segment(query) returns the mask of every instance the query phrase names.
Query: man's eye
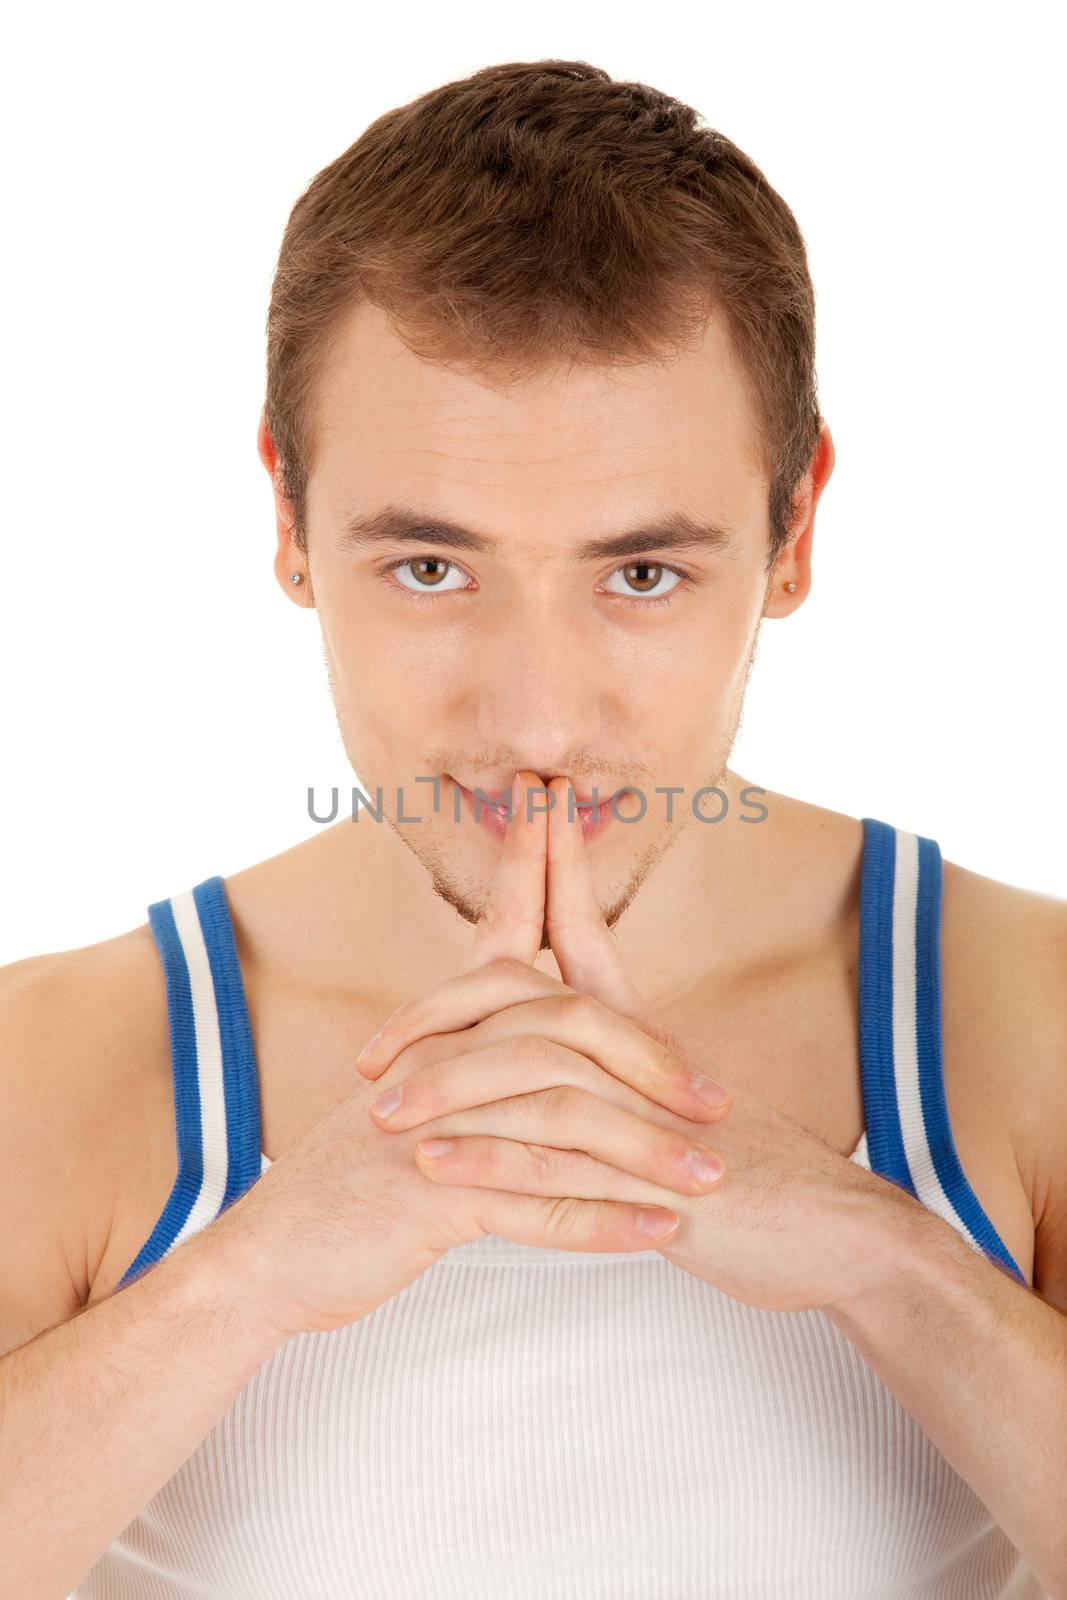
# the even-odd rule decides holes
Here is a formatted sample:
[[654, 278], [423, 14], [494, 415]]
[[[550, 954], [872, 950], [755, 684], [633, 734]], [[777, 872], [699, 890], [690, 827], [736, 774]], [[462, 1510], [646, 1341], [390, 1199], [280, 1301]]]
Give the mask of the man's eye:
[[[676, 567], [638, 560], [616, 570], [624, 576], [624, 588], [609, 592], [620, 593], [629, 598], [647, 597], [654, 600], [667, 598], [686, 578], [686, 574]], [[660, 587], [663, 577], [673, 577], [676, 581], [665, 590]]]
[[[383, 573], [395, 573], [404, 588], [412, 592], [432, 593], [437, 592], [451, 592], [457, 587], [464, 587], [462, 582], [458, 585], [446, 584], [444, 577], [450, 570], [462, 579], [463, 575], [460, 568], [438, 557], [426, 556], [418, 558], [403, 558], [383, 568]], [[417, 570], [418, 580], [410, 585], [399, 578], [404, 568]]]

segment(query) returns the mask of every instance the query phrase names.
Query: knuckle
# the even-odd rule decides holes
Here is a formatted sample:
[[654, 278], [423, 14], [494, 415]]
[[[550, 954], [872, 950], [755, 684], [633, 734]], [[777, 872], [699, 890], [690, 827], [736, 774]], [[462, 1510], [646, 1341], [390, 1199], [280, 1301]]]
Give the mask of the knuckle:
[[588, 1104], [589, 1097], [571, 1084], [561, 1084], [548, 1087], [542, 1093], [542, 1108], [552, 1122], [569, 1126], [572, 1130], [576, 1127], [582, 1112]]
[[581, 1207], [586, 1203], [572, 1198], [561, 1197], [550, 1199], [547, 1203], [548, 1230], [552, 1236], [564, 1239], [576, 1238], [581, 1234], [583, 1217]]
[[497, 957], [489, 964], [494, 975], [502, 979], [514, 980], [527, 974], [529, 970], [528, 964], [513, 956], [503, 955]]
[[511, 1041], [511, 1053], [514, 1060], [521, 1066], [527, 1068], [541, 1067], [547, 1060], [551, 1052], [550, 1044], [540, 1035], [526, 1034], [515, 1036]]
[[527, 1145], [529, 1163], [534, 1178], [538, 1181], [549, 1181], [558, 1169], [560, 1152], [552, 1147], [533, 1143]]
[[569, 1019], [579, 1023], [595, 1018], [602, 1011], [601, 1003], [587, 993], [572, 990], [558, 998], [557, 1004], [565, 1020]]

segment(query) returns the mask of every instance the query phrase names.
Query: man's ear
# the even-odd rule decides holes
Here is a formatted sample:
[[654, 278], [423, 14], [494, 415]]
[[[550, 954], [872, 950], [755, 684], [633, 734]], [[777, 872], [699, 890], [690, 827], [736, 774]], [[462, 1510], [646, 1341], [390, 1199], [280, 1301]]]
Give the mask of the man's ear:
[[265, 408], [261, 411], [257, 435], [257, 451], [269, 475], [273, 478], [277, 462], [277, 456], [267, 423]]
[[[792, 613], [806, 597], [811, 581], [811, 558], [816, 506], [833, 470], [835, 453], [829, 426], [823, 421], [809, 468], [798, 486], [794, 499], [788, 541], [782, 550], [768, 581], [763, 615], [767, 617], [783, 617]], [[791, 593], [787, 591], [785, 584], [796, 585]]]
[[[295, 520], [291, 505], [285, 494], [283, 470], [270, 434], [264, 409], [261, 413], [257, 435], [257, 452], [271, 480], [275, 508], [277, 543], [274, 565], [276, 579], [292, 602], [306, 608], [314, 603], [307, 560], [296, 541], [294, 532]], [[291, 582], [293, 573], [301, 573], [303, 581], [299, 585]]]

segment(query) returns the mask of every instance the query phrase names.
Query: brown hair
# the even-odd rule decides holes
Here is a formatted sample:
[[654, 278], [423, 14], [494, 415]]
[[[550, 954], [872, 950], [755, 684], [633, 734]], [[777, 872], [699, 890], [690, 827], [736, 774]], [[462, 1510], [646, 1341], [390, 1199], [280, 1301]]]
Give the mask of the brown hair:
[[316, 176], [294, 205], [280, 247], [267, 320], [266, 416], [300, 548], [306, 549], [307, 488], [314, 461], [314, 411], [318, 376], [338, 324], [361, 302], [384, 310], [399, 337], [418, 355], [511, 381], [555, 361], [625, 364], [658, 359], [664, 346], [689, 337], [718, 304], [748, 389], [755, 459], [769, 483], [770, 569], [788, 538], [794, 495], [811, 461], [821, 425], [816, 391], [814, 298], [803, 239], [792, 212], [751, 160], [726, 137], [703, 125], [689, 105], [638, 82], [618, 81], [586, 61], [548, 60], [491, 65], [377, 117], [351, 146]]

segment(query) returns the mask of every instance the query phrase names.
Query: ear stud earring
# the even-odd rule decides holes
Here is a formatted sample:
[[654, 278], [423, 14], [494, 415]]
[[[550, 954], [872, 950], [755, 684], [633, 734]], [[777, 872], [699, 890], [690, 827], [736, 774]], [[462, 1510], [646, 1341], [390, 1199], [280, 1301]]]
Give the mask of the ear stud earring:
[[294, 572], [289, 575], [289, 581], [293, 584], [300, 584], [303, 580], [303, 574], [298, 572]]
[[785, 584], [784, 587], [786, 591], [791, 593], [795, 591], [797, 587], [796, 581], [790, 581]]

